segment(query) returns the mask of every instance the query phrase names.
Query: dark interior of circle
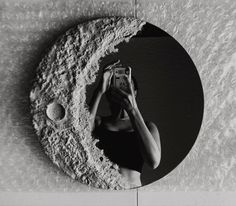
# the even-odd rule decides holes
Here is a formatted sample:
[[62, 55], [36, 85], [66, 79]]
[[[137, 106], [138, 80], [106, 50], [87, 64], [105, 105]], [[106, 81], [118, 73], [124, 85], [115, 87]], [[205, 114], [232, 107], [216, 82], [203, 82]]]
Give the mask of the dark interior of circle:
[[[127, 43], [122, 43], [118, 45], [119, 53], [114, 53], [105, 57], [101, 60], [101, 68], [115, 60], [120, 59], [123, 65], [132, 67], [132, 74], [137, 80], [139, 87], [139, 93], [137, 99], [138, 106], [145, 120], [154, 122], [157, 126], [160, 134], [162, 153], [161, 162], [158, 168], [154, 170], [145, 165], [142, 172], [142, 184], [145, 185], [157, 180], [168, 174], [171, 171], [184, 159], [191, 149], [198, 135], [202, 120], [203, 114], [203, 107], [204, 103], [202, 85], [197, 70], [190, 57], [180, 44], [173, 38], [165, 32], [157, 27], [147, 23], [142, 30]], [[105, 116], [109, 114], [108, 104], [103, 97], [99, 106], [98, 114]], [[87, 88], [87, 101], [89, 102], [94, 89], [95, 89], [100, 78], [102, 69], [100, 69], [96, 82]]]

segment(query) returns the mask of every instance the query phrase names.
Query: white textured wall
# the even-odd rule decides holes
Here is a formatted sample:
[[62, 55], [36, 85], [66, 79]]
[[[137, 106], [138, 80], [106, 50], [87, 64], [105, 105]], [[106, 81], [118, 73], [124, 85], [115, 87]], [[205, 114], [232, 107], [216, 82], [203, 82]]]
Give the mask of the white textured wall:
[[158, 26], [166, 31], [179, 41], [191, 56], [198, 70], [203, 83], [205, 102], [205, 110], [203, 124], [197, 141], [188, 157], [179, 165], [177, 169], [161, 180], [138, 190], [142, 192], [151, 191], [174, 191], [178, 190], [191, 191], [236, 191], [236, 45], [236, 0], [230, 0], [140, 0], [136, 1], [126, 0], [109, 0], [105, 1], [99, 0], [90, 1], [86, 0], [50, 0], [46, 1], [34, 0], [0, 0], [0, 7], [0, 143], [0, 191], [4, 192], [53, 191], [84, 191], [95, 190], [73, 181], [54, 166], [43, 153], [32, 128], [29, 112], [29, 101], [28, 96], [31, 86], [30, 81], [34, 76], [35, 68], [39, 62], [47, 45], [50, 45], [57, 36], [65, 31], [71, 26], [83, 21], [96, 17], [116, 15], [129, 16], [136, 16]]

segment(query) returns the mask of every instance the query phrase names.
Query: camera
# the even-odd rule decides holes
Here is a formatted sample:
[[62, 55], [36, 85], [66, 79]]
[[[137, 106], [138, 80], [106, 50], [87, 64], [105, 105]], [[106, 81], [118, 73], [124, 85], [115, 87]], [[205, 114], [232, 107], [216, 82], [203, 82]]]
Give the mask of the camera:
[[128, 84], [125, 78], [126, 75], [130, 81], [131, 79], [131, 69], [126, 67], [118, 67], [113, 69], [113, 86], [115, 87], [123, 90], [129, 92], [128, 88]]

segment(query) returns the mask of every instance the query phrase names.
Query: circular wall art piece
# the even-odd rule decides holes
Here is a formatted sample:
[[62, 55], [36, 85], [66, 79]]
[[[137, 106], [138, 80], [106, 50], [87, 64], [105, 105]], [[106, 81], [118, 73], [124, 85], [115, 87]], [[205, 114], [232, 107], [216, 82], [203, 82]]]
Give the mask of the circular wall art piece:
[[33, 124], [41, 144], [45, 152], [52, 161], [56, 165], [72, 178], [90, 186], [97, 188], [119, 190], [136, 188], [148, 184], [161, 178], [174, 169], [186, 156], [194, 144], [200, 128], [203, 114], [203, 92], [201, 82], [197, 71], [190, 57], [180, 44], [164, 31], [153, 25], [138, 19], [123, 17], [102, 18], [79, 24], [57, 39], [55, 43], [39, 64], [33, 87], [30, 94]]

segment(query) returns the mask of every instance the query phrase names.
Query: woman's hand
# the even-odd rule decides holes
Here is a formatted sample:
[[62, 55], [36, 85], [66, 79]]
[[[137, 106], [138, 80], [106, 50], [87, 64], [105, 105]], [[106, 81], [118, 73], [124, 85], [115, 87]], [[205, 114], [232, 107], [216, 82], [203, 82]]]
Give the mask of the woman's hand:
[[119, 62], [120, 63], [119, 59], [118, 61], [110, 65], [109, 65], [103, 69], [103, 75], [101, 80], [99, 84], [99, 91], [103, 94], [108, 90], [111, 84], [111, 79], [113, 75], [113, 68], [117, 66], [118, 66]]
[[112, 100], [118, 104], [124, 109], [128, 112], [132, 111], [133, 109], [137, 109], [137, 103], [135, 97], [135, 93], [131, 82], [131, 78], [130, 78], [127, 76], [125, 76], [125, 79], [127, 83], [128, 87], [128, 92], [125, 91], [121, 89], [117, 88], [113, 86], [111, 86], [111, 96]]

